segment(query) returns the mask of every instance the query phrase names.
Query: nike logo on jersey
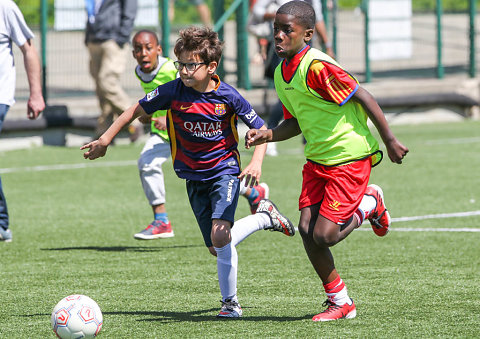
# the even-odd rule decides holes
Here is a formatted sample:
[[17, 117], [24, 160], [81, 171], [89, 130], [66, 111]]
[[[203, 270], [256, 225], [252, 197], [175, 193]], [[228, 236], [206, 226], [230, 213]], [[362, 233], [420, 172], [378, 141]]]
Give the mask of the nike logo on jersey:
[[186, 106], [181, 105], [180, 108], [182, 110], [187, 110], [193, 106], [194, 105]]

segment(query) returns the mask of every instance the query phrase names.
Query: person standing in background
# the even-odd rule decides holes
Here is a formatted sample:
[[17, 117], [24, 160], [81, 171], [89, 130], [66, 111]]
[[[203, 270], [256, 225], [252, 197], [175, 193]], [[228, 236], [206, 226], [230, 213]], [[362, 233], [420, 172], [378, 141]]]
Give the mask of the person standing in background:
[[[137, 11], [137, 0], [85, 0], [88, 19], [86, 27], [85, 43], [88, 49], [90, 57], [90, 73], [95, 82], [96, 92], [101, 110], [94, 137], [101, 135], [118, 115], [130, 106], [130, 99], [119, 83], [126, 66], [131, 31], [132, 32]], [[137, 119], [129, 128], [131, 142], [136, 141], [143, 131], [143, 126]]]
[[[24, 65], [26, 71], [29, 84], [30, 95], [27, 104], [27, 117], [30, 119], [36, 119], [45, 108], [45, 102], [42, 94], [41, 81], [41, 67], [38, 53], [32, 41], [34, 35], [27, 25], [21, 12], [15, 3], [10, 0], [1, 0], [0, 3], [0, 131], [1, 131], [5, 117], [9, 109], [15, 102], [14, 98], [16, 75], [12, 47], [12, 41], [19, 47], [23, 55]], [[9, 228], [9, 219], [6, 200], [3, 192], [1, 178], [0, 180], [0, 241], [7, 242], [12, 241], [12, 234]]]

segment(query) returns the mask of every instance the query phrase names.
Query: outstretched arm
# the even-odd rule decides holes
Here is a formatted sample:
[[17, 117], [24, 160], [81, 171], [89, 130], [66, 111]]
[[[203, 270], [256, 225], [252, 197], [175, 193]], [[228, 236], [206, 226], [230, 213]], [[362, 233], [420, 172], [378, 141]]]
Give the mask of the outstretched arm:
[[369, 92], [360, 86], [354, 96], [354, 98], [360, 102], [364, 106], [369, 117], [372, 121], [379, 133], [387, 149], [388, 154], [391, 161], [396, 163], [401, 164], [403, 159], [409, 151], [407, 147], [400, 143], [394, 135], [389, 126], [386, 120], [383, 112], [377, 102]]
[[252, 145], [259, 145], [268, 142], [274, 142], [286, 140], [295, 136], [299, 135], [301, 132], [298, 122], [295, 118], [290, 118], [285, 120], [279, 125], [276, 128], [264, 130], [254, 129], [247, 131], [245, 139], [245, 146], [248, 150]]
[[30, 94], [27, 106], [27, 117], [30, 119], [36, 119], [45, 108], [45, 102], [42, 94], [41, 79], [41, 67], [38, 53], [31, 39], [29, 39], [20, 48], [23, 54], [25, 68], [29, 84]]
[[97, 140], [95, 140], [86, 144], [79, 149], [83, 150], [89, 148], [84, 154], [84, 158], [87, 159], [93, 160], [100, 157], [103, 157], [106, 153], [108, 145], [112, 142], [113, 138], [126, 126], [130, 124], [134, 119], [143, 114], [146, 114], [142, 107], [137, 103], [136, 103], [123, 112], [113, 123], [101, 137]]

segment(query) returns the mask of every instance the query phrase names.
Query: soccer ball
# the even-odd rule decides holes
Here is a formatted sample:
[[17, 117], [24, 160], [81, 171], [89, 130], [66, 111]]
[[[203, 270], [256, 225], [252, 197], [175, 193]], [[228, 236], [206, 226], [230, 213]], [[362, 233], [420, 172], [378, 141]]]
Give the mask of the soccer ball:
[[54, 308], [51, 315], [51, 323], [53, 330], [58, 337], [62, 339], [79, 338], [94, 338], [100, 331], [103, 324], [103, 316], [99, 307], [95, 301], [84, 295], [71, 295], [62, 299]]

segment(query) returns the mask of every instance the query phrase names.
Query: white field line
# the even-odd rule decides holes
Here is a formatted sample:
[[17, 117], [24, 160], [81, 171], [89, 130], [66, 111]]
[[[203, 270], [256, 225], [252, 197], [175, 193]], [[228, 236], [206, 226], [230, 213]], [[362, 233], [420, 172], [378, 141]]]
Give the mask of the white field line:
[[[437, 214], [433, 214], [421, 216], [403, 217], [396, 218], [392, 218], [392, 223], [413, 221], [431, 219], [459, 218], [472, 216], [476, 216], [480, 215], [480, 211], [471, 211], [467, 212], [447, 213]], [[410, 232], [473, 232], [475, 233], [480, 232], [480, 228], [418, 228], [414, 228], [410, 227], [406, 228], [397, 227], [393, 226], [391, 230], [393, 231]], [[359, 228], [359, 230], [366, 231], [370, 231], [370, 228]], [[368, 224], [369, 222], [365, 220], [364, 224]]]
[[[480, 233], [480, 228], [404, 228], [392, 227], [390, 232], [463, 232], [476, 233]], [[354, 231], [367, 231], [371, 232], [373, 231], [369, 228], [360, 228], [358, 229]]]
[[106, 162], [108, 161], [93, 162], [85, 160], [85, 163], [69, 164], [48, 165], [42, 166], [22, 167], [6, 168], [0, 168], [0, 174], [9, 173], [28, 172], [52, 171], [57, 170], [66, 170], [86, 168], [95, 167], [110, 167], [129, 166], [138, 164], [136, 160], [114, 161]]
[[[127, 161], [93, 162], [87, 161], [84, 163], [57, 165], [5, 168], [0, 168], [0, 174], [8, 173], [27, 172], [33, 172], [57, 170], [66, 170], [96, 167], [107, 167], [132, 166], [137, 164], [137, 160], [125, 160]], [[430, 219], [461, 218], [462, 217], [476, 216], [480, 215], [480, 211], [471, 211], [467, 212], [447, 213], [437, 214], [433, 214], [418, 216], [392, 218], [392, 222], [396, 223]], [[410, 228], [412, 227], [405, 228], [393, 227], [392, 231], [415, 232], [480, 232], [480, 228]], [[370, 228], [359, 228], [360, 231], [370, 231]]]

